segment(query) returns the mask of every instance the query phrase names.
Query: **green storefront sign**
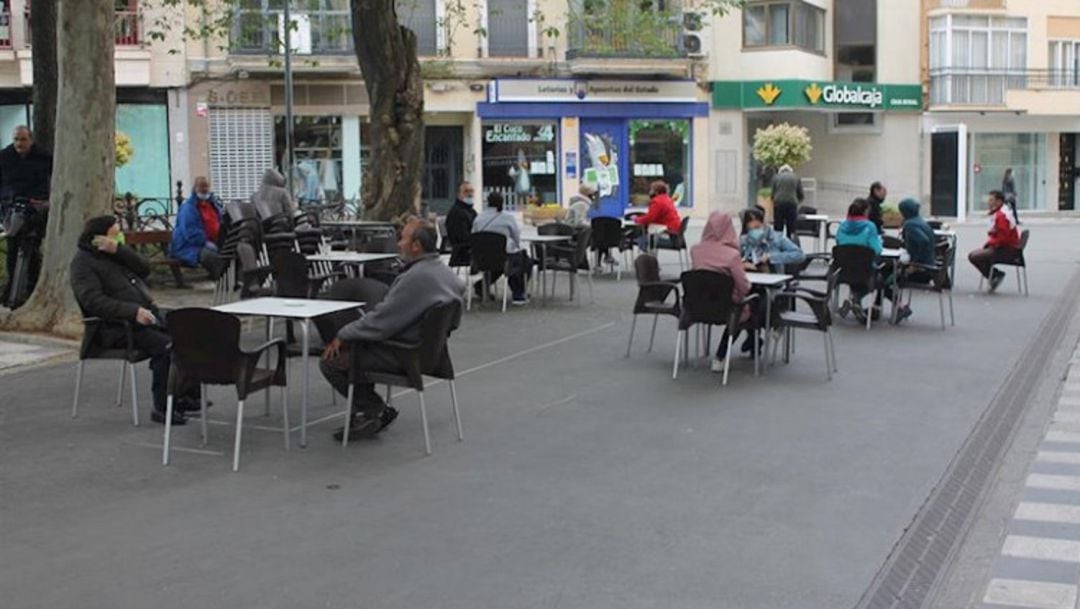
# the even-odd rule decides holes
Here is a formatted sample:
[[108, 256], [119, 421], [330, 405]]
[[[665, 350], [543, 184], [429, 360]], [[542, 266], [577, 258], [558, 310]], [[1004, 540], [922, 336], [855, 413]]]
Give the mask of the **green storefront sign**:
[[713, 81], [712, 86], [712, 107], [719, 109], [799, 109], [897, 111], [921, 112], [923, 108], [922, 85], [906, 85], [795, 80], [774, 80], [770, 81]]

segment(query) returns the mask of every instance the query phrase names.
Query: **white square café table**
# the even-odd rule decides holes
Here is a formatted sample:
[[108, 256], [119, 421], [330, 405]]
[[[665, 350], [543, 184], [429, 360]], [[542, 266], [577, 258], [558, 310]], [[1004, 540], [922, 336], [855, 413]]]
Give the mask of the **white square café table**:
[[300, 426], [300, 447], [306, 447], [306, 434], [309, 393], [309, 370], [310, 356], [309, 323], [311, 319], [322, 315], [363, 307], [363, 302], [267, 297], [239, 301], [214, 307], [213, 310], [240, 316], [258, 316], [267, 318], [267, 330], [269, 335], [272, 320], [276, 318], [292, 319], [300, 321], [302, 340], [302, 357], [304, 370], [303, 375]]
[[766, 292], [766, 296], [765, 300], [766, 308], [765, 328], [766, 332], [765, 351], [763, 355], [765, 359], [765, 365], [761, 367], [764, 371], [768, 367], [771, 339], [771, 310], [773, 297], [776, 289], [780, 288], [786, 285], [794, 279], [792, 275], [773, 273], [747, 272], [747, 277], [752, 286], [758, 286], [764, 288]]

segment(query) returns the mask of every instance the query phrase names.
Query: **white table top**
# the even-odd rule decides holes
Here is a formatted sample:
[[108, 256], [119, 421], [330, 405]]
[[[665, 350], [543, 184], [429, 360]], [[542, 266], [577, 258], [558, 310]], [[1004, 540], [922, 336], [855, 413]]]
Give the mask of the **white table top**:
[[885, 258], [900, 258], [904, 249], [898, 248], [884, 248], [881, 252], [880, 257]]
[[321, 222], [321, 226], [336, 227], [382, 227], [389, 228], [394, 225], [390, 222], [386, 221], [368, 220], [326, 220]]
[[746, 272], [746, 275], [752, 285], [771, 287], [779, 286], [787, 283], [794, 279], [792, 275], [773, 273]]
[[522, 241], [537, 243], [543, 243], [564, 242], [571, 241], [574, 237], [563, 235], [523, 235], [521, 238]]
[[822, 214], [800, 214], [798, 217], [799, 220], [816, 221], [821, 222], [825, 222], [829, 221], [828, 215]]
[[364, 302], [267, 297], [263, 297], [230, 303], [213, 307], [213, 310], [230, 314], [302, 319], [308, 319], [335, 312], [363, 307]]
[[396, 259], [399, 255], [391, 253], [368, 253], [344, 251], [334, 251], [324, 254], [315, 254], [306, 256], [306, 260], [314, 262], [334, 262], [355, 263], [360, 264], [379, 261]]
[[936, 236], [949, 237], [956, 237], [957, 233], [953, 230], [942, 230], [938, 229], [933, 231]]

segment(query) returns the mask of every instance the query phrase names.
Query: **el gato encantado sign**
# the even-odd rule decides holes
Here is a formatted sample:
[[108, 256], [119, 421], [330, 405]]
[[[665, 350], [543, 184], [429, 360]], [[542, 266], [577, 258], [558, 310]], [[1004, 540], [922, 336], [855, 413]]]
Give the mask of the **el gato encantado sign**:
[[713, 82], [713, 108], [775, 109], [788, 108], [857, 109], [905, 111], [920, 111], [923, 105], [922, 85], [898, 85], [888, 84], [806, 81], [751, 81]]

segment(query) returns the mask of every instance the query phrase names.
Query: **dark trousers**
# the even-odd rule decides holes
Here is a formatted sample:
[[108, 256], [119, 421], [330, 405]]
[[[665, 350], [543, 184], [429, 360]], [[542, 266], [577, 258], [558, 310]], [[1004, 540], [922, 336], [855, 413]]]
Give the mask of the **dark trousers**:
[[[902, 282], [905, 281], [918, 284], [930, 284], [933, 280], [933, 276], [929, 273], [925, 271], [915, 271], [903, 276]], [[884, 293], [885, 297], [891, 301], [896, 301], [900, 294], [896, 292], [902, 292], [902, 290], [894, 291], [892, 277], [886, 277], [885, 282]]]
[[1016, 258], [1018, 252], [1011, 248], [991, 248], [987, 247], [985, 248], [973, 251], [969, 255], [969, 260], [979, 271], [985, 278], [990, 279], [994, 264], [1005, 262], [1010, 262]]
[[[5, 258], [6, 276], [2, 294], [0, 294], [0, 304], [9, 302], [14, 288], [13, 281], [19, 251], [23, 244], [22, 237], [7, 237], [7, 248]], [[28, 270], [27, 297], [32, 292], [38, 277], [42, 260], [41, 250], [34, 252], [28, 252], [30, 256]]]
[[773, 226], [776, 231], [785, 233], [791, 239], [795, 240], [796, 227], [798, 216], [798, 208], [796, 203], [790, 202], [778, 202], [774, 204], [773, 217]]
[[209, 273], [212, 278], [216, 279], [221, 276], [225, 269], [226, 260], [216, 251], [209, 248], [202, 248], [199, 253], [199, 264]]
[[[752, 332], [756, 329], [764, 326], [764, 312], [761, 305], [762, 300], [758, 299], [753, 301], [749, 304], [750, 310], [750, 316], [746, 321], [739, 324], [734, 330], [733, 342], [737, 341], [744, 329], [750, 334], [747, 340], [753, 340]], [[724, 328], [716, 354], [717, 359], [724, 359], [728, 353], [728, 336], [731, 329], [727, 327]]]
[[[327, 380], [338, 393], [347, 397], [349, 386], [350, 353], [347, 348], [342, 348], [338, 356], [330, 361], [320, 360], [320, 371]], [[386, 405], [383, 398], [378, 395], [372, 383], [356, 383], [350, 412], [369, 418], [379, 417]], [[364, 349], [359, 352], [359, 369], [364, 371], [394, 373], [400, 372], [400, 366], [392, 351], [376, 347]]]
[[[168, 333], [162, 328], [153, 326], [137, 326], [133, 333], [133, 338], [136, 348], [150, 355], [149, 366], [152, 373], [152, 392], [155, 410], [163, 414], [166, 410], [168, 382], [171, 360], [170, 355], [171, 339]], [[198, 402], [200, 394], [198, 386], [184, 386], [175, 396], [177, 400], [192, 401]]]
[[[518, 300], [523, 300], [526, 296], [526, 282], [531, 273], [532, 263], [531, 258], [523, 251], [512, 254], [508, 254], [507, 260], [508, 270], [508, 282], [513, 299]], [[502, 273], [498, 272], [491, 272], [488, 278], [490, 284], [494, 284], [498, 279], [502, 277]]]

